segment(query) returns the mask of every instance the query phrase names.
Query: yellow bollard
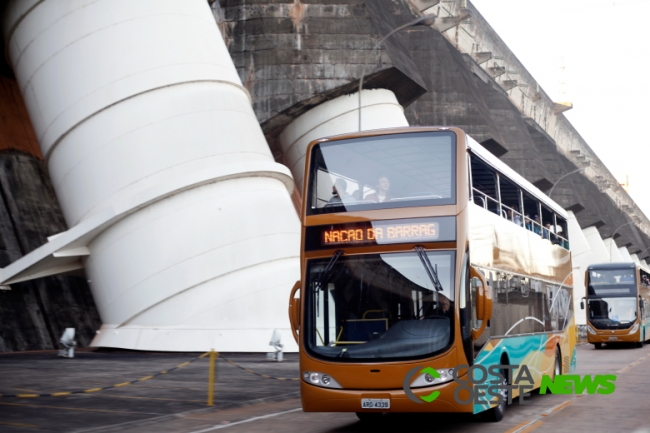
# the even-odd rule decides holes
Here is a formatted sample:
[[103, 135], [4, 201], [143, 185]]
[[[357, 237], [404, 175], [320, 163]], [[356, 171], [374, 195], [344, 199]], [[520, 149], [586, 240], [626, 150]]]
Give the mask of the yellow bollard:
[[207, 406], [214, 406], [214, 388], [215, 374], [216, 358], [218, 357], [218, 353], [212, 348], [210, 353], [209, 374], [208, 397]]

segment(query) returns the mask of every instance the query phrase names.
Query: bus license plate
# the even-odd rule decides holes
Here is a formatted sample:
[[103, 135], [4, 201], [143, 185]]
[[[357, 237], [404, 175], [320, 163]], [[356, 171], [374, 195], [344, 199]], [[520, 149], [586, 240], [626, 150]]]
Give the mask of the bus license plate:
[[390, 399], [367, 399], [365, 398], [361, 400], [361, 405], [362, 409], [390, 409]]
[[618, 339], [618, 337], [609, 337], [608, 340], [615, 341], [619, 340]]

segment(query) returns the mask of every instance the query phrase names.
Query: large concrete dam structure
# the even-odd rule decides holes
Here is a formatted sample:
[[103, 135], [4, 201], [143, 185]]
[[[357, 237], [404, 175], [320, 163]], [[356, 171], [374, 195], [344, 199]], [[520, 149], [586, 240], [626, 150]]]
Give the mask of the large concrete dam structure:
[[[362, 130], [391, 126], [452, 125], [461, 127], [494, 154], [570, 212], [569, 228], [577, 299], [586, 265], [611, 260], [645, 262], [650, 256], [650, 222], [563, 115], [570, 105], [550, 98], [469, 1], [409, 0], [210, 1], [200, 0], [93, 1], [31, 0], [4, 3], [3, 40], [8, 58], [2, 68], [0, 106], [5, 126], [0, 132], [0, 216], [0, 316], [0, 352], [54, 347], [64, 327], [76, 327], [81, 344], [143, 350], [194, 351], [266, 351], [272, 330], [282, 329], [287, 349], [293, 350], [286, 311], [290, 287], [298, 278], [299, 224], [295, 209], [300, 202], [305, 146], [314, 138], [358, 130], [361, 106]], [[389, 36], [381, 45], [377, 43], [395, 29], [426, 14], [430, 19]], [[365, 72], [363, 93], [358, 95], [359, 78]]]

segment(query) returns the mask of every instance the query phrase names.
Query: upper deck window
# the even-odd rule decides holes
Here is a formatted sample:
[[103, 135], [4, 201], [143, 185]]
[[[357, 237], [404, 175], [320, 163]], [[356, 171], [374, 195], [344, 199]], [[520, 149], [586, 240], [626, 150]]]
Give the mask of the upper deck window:
[[454, 132], [440, 132], [422, 132], [386, 135], [335, 141], [316, 145], [312, 148], [311, 169], [309, 178], [307, 215], [364, 210], [420, 206], [456, 204], [455, 166], [456, 162], [456, 137]]
[[635, 268], [631, 267], [622, 269], [593, 269], [589, 270], [587, 292], [588, 296], [595, 297], [636, 296], [637, 291], [636, 284]]

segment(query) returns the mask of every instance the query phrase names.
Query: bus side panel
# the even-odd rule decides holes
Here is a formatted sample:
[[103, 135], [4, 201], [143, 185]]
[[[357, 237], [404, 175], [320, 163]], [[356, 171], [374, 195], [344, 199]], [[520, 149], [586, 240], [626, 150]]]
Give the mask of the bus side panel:
[[[540, 388], [542, 375], [552, 375], [556, 353], [556, 347], [566, 347], [567, 359], [576, 356], [573, 352], [575, 345], [569, 343], [571, 338], [568, 326], [564, 333], [543, 334], [495, 338], [490, 340], [484, 347], [477, 357], [475, 365], [481, 365], [487, 369], [491, 366], [502, 364], [501, 360], [506, 356], [510, 365], [526, 365], [534, 381], [533, 389]], [[490, 409], [490, 404], [474, 404], [474, 414]], [[516, 380], [522, 369], [518, 368], [513, 371], [511, 380], [516, 386]], [[522, 376], [519, 384], [528, 385], [527, 378]], [[513, 400], [519, 396], [519, 391], [515, 389], [512, 393]], [[565, 368], [563, 363], [563, 373], [569, 372], [569, 368]], [[565, 358], [563, 350], [561, 358]], [[491, 375], [490, 380], [495, 379]], [[570, 362], [567, 360], [567, 367]], [[575, 329], [573, 333], [575, 339]]]
[[470, 224], [469, 236], [471, 261], [474, 266], [496, 269], [551, 281], [572, 287], [572, 268], [570, 251], [556, 245], [534, 233], [516, 225], [512, 222], [474, 204], [468, 205]]

